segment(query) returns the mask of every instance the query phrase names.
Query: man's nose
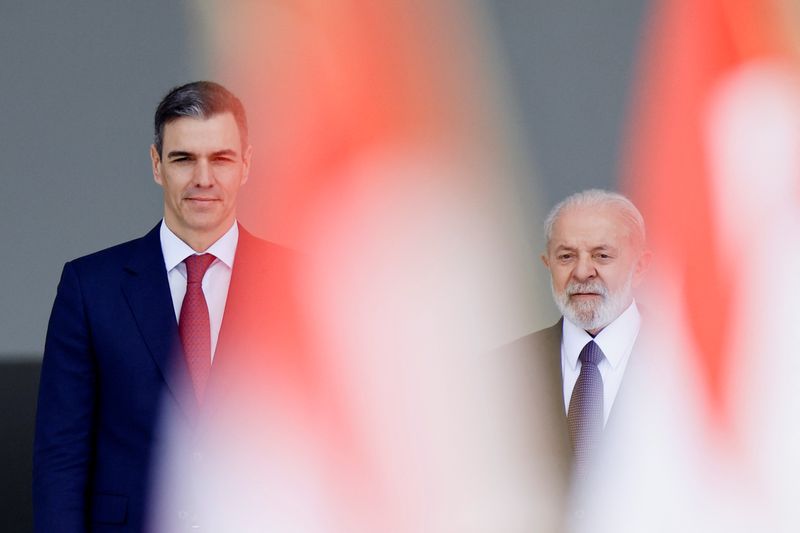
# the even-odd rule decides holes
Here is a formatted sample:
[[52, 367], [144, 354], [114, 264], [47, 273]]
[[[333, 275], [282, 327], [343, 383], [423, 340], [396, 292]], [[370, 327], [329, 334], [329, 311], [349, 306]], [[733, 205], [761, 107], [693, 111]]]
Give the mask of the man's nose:
[[577, 280], [582, 282], [594, 278], [597, 274], [597, 272], [594, 264], [590, 257], [579, 257], [572, 276]]
[[199, 159], [195, 168], [193, 179], [194, 185], [200, 187], [208, 187], [212, 185], [214, 180], [213, 171], [212, 167], [207, 160]]

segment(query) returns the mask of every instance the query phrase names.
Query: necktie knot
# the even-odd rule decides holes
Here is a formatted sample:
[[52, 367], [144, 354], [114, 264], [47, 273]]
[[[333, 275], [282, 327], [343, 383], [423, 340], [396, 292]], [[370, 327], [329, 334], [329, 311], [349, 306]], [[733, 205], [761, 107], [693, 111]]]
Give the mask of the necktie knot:
[[217, 258], [212, 254], [205, 253], [200, 255], [194, 254], [187, 257], [184, 261], [187, 271], [187, 283], [200, 283], [211, 263]]
[[605, 357], [599, 346], [592, 340], [585, 345], [579, 355], [579, 359], [583, 365], [584, 364], [598, 365]]

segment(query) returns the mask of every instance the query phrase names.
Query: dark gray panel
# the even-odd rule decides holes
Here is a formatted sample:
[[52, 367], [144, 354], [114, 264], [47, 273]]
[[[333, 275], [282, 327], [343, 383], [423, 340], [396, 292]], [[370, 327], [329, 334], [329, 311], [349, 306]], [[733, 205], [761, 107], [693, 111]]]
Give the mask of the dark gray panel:
[[0, 470], [3, 474], [3, 481], [0, 485], [0, 532], [32, 531], [32, 449], [36, 403], [40, 365], [33, 355], [19, 356], [0, 359], [0, 425], [3, 437], [0, 441]]

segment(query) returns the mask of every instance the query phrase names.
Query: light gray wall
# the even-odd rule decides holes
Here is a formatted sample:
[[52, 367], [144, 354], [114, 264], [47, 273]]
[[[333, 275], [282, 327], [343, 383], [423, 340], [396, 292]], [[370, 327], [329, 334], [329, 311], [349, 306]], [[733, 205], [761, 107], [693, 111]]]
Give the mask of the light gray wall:
[[61, 0], [39, 0], [28, 2], [3, 2], [0, 6], [0, 226], [3, 272], [0, 278], [0, 356], [41, 355], [46, 323], [63, 263], [72, 258], [141, 235], [159, 219], [161, 190], [152, 181], [148, 157], [153, 109], [168, 88], [199, 76], [202, 67], [192, 58], [189, 24], [183, 2], [158, 0], [65, 2]]
[[[169, 87], [204, 76], [205, 71], [192, 28], [191, 11], [182, 2], [161, 0], [63, 2], [59, 0], [0, 3], [0, 242], [3, 268], [0, 278], [0, 357], [40, 356], [48, 316], [62, 264], [72, 258], [141, 235], [155, 223], [161, 212], [160, 189], [152, 182], [147, 151], [151, 138], [151, 116], [156, 104]], [[523, 141], [536, 165], [536, 177], [520, 184], [521, 203], [538, 198], [541, 205], [550, 205], [567, 194], [589, 186], [612, 187], [616, 180], [617, 161], [633, 63], [645, 0], [526, 0], [487, 0], [486, 4], [497, 25], [497, 37], [510, 74]], [[544, 213], [531, 214], [531, 266], [544, 286], [545, 272], [535, 258], [541, 244], [538, 230]]]
[[[528, 151], [535, 175], [519, 183], [519, 195], [523, 217], [530, 231], [529, 263], [535, 274], [531, 297], [550, 299], [549, 277], [538, 257], [544, 248], [542, 225], [549, 208], [570, 193], [593, 187], [613, 189], [617, 186], [619, 157], [621, 153], [632, 89], [632, 82], [641, 42], [642, 27], [649, 4], [648, 0], [595, 0], [591, 1], [561, 0], [498, 0], [488, 2], [495, 21], [497, 39], [501, 47], [513, 93], [517, 129], [522, 132], [521, 145]], [[538, 314], [534, 329], [551, 325], [559, 316], [554, 306], [549, 305], [550, 312]], [[539, 209], [525, 209], [525, 202]]]
[[617, 163], [630, 100], [633, 72], [639, 51], [643, 20], [648, 2], [644, 0], [596, 0], [591, 2], [571, 0], [499, 0], [491, 2], [520, 112], [518, 117], [541, 182], [541, 191], [549, 207], [570, 193], [589, 187], [616, 187]]

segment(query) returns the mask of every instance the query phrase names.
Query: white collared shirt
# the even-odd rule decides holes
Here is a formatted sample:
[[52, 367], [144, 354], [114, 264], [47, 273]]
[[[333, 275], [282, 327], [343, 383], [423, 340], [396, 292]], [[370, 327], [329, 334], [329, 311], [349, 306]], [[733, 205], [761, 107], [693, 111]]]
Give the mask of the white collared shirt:
[[641, 318], [634, 300], [622, 314], [597, 334], [594, 338], [581, 328], [564, 317], [562, 330], [561, 361], [565, 410], [567, 414], [573, 389], [580, 373], [581, 364], [579, 359], [580, 352], [589, 341], [594, 340], [606, 357], [598, 366], [603, 381], [604, 403], [604, 423], [608, 421], [610, 411], [618, 392], [626, 367], [640, 328]]
[[[211, 350], [211, 357], [213, 361], [223, 317], [239, 235], [238, 225], [235, 220], [230, 229], [204, 252], [213, 254], [216, 258], [209, 267], [202, 281], [202, 289], [209, 311]], [[162, 218], [160, 230], [160, 238], [176, 320], [179, 320], [181, 308], [186, 291], [187, 279], [186, 267], [183, 261], [190, 255], [200, 255], [170, 230]]]

